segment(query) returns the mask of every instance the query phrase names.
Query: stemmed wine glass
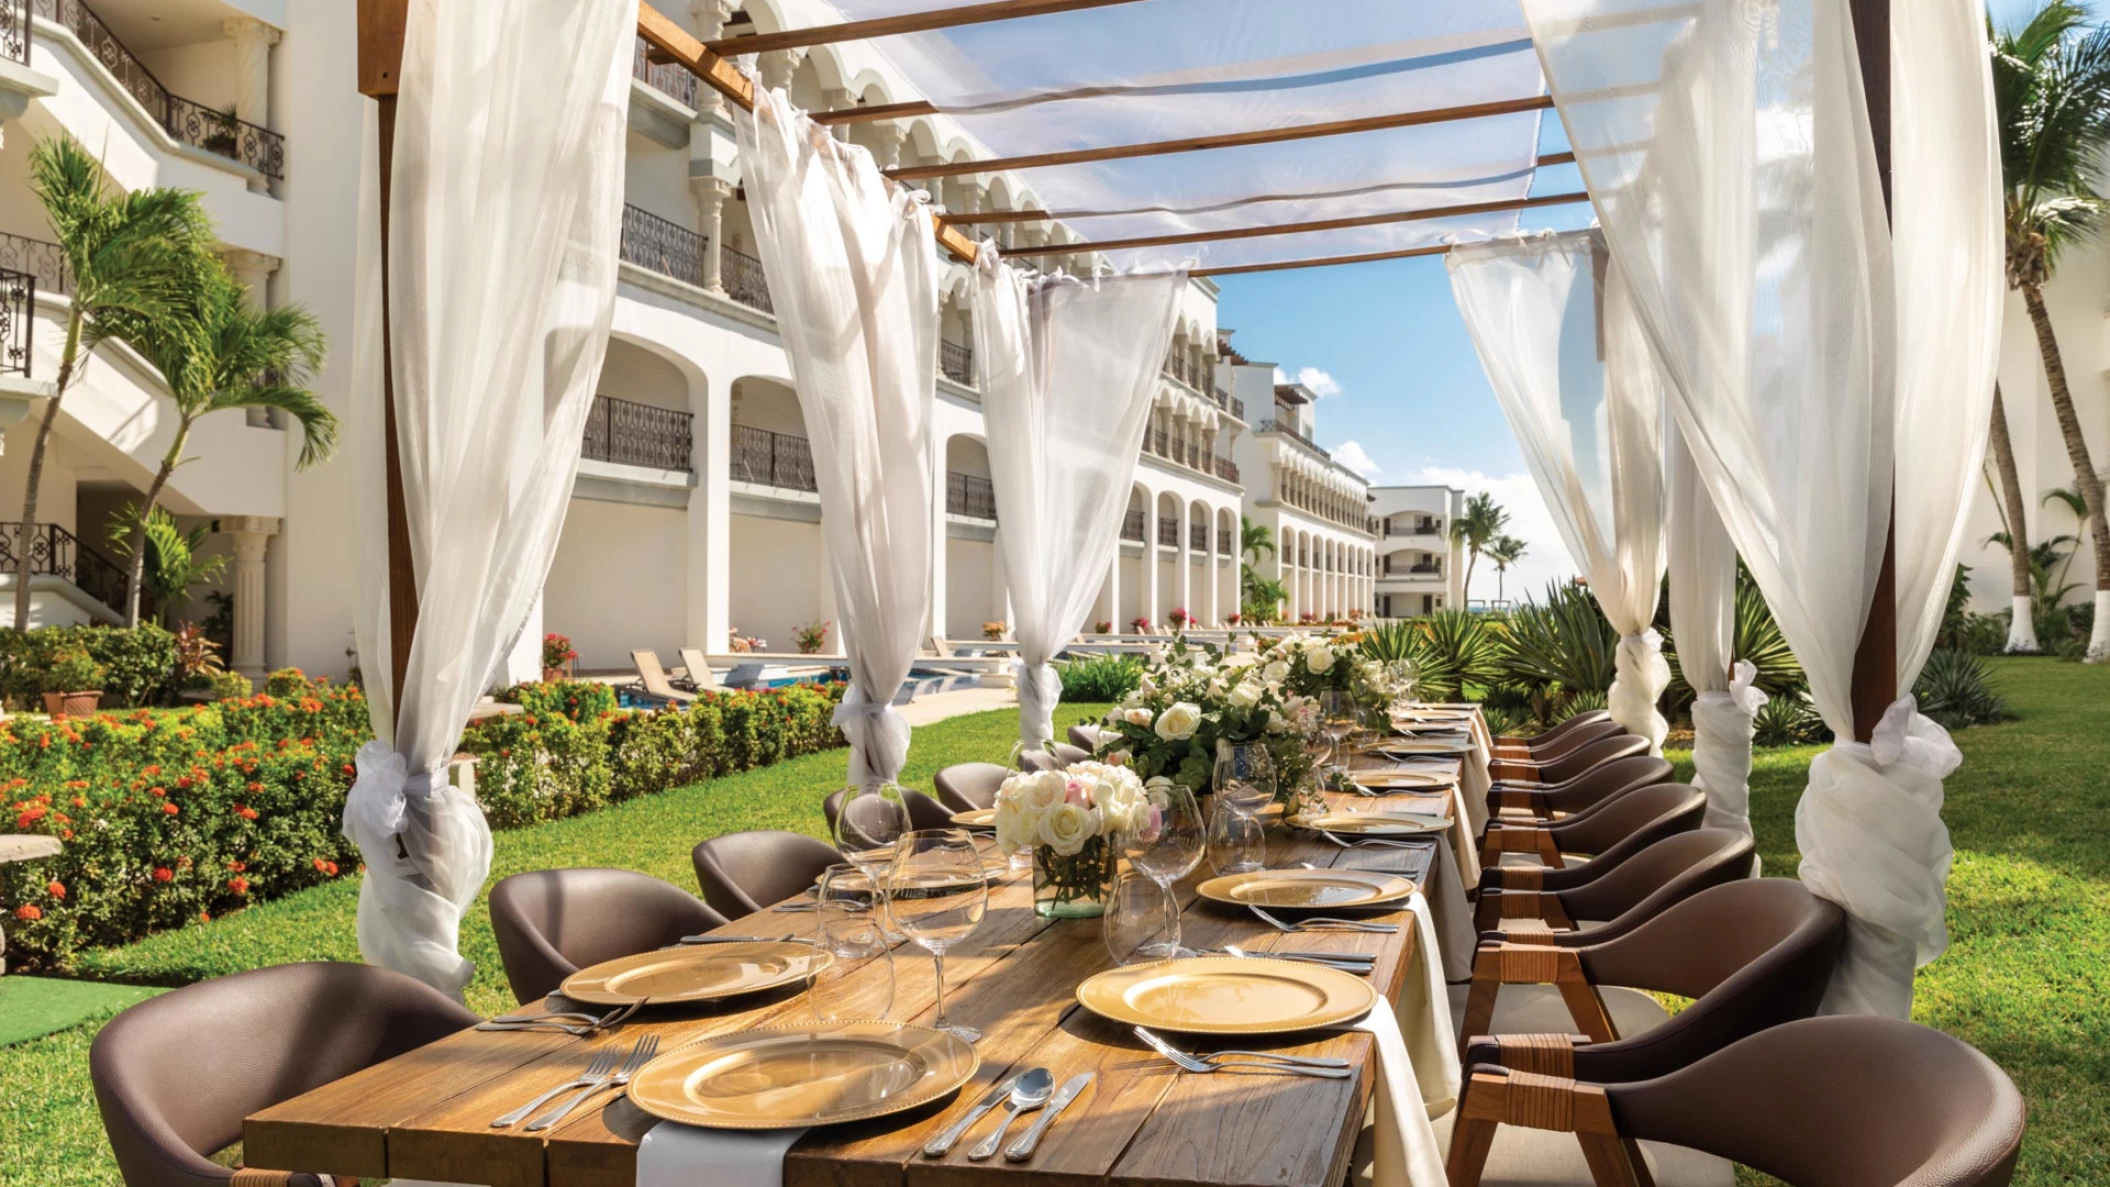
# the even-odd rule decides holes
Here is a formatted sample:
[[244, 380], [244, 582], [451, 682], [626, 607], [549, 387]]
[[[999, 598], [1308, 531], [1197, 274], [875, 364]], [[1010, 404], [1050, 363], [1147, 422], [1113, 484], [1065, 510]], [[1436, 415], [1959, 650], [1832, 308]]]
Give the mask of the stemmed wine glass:
[[815, 943], [834, 957], [834, 961], [811, 979], [807, 996], [817, 1018], [821, 1023], [855, 1019], [885, 1019], [892, 1008], [896, 987], [891, 948], [884, 929], [884, 899], [868, 874], [855, 866], [846, 863], [830, 866], [822, 875], [817, 888]]
[[[1148, 960], [1176, 956], [1182, 939], [1178, 907], [1170, 885], [1195, 870], [1205, 854], [1205, 823], [1194, 793], [1181, 784], [1161, 782], [1143, 788], [1143, 805], [1136, 826], [1119, 834], [1119, 843], [1132, 868], [1158, 887], [1160, 902], [1147, 918], [1152, 925], [1140, 945], [1120, 944]], [[1112, 937], [1118, 930], [1114, 911], [1107, 915], [1110, 948], [1115, 946]], [[1117, 962], [1124, 955], [1116, 950]]]
[[1358, 727], [1356, 702], [1350, 693], [1340, 690], [1324, 690], [1319, 695], [1319, 703], [1322, 716], [1324, 734], [1331, 741], [1334, 768], [1344, 772], [1348, 769], [1348, 755], [1343, 745]]
[[889, 909], [884, 897], [884, 879], [901, 838], [911, 830], [911, 820], [902, 788], [893, 783], [846, 789], [832, 828], [837, 849], [851, 865], [862, 871], [881, 897], [876, 905], [885, 938], [895, 942], [904, 937], [891, 925]]
[[933, 954], [937, 988], [937, 1015], [931, 1026], [971, 1043], [981, 1036], [975, 1028], [947, 1023], [943, 960], [948, 949], [973, 932], [987, 912], [988, 892], [984, 865], [969, 833], [960, 829], [910, 831], [899, 838], [886, 882], [893, 920], [913, 941]]
[[[1213, 773], [1213, 784], [1218, 802], [1242, 819], [1257, 823], [1259, 813], [1276, 798], [1276, 776], [1273, 762], [1264, 742], [1236, 742], [1219, 738]], [[1245, 872], [1265, 868], [1266, 839], [1261, 835], [1231, 869], [1219, 868], [1219, 873]]]

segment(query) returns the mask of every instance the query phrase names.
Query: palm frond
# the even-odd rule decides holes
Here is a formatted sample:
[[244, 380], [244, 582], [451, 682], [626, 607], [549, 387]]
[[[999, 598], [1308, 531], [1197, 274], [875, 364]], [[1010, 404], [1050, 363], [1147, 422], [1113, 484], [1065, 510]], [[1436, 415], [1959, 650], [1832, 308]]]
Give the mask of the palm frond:
[[302, 445], [297, 464], [303, 470], [332, 458], [339, 444], [339, 420], [315, 393], [307, 389], [278, 385], [261, 385], [250, 389], [230, 389], [222, 392], [211, 406], [211, 410], [258, 407], [278, 409], [294, 418], [302, 430]]

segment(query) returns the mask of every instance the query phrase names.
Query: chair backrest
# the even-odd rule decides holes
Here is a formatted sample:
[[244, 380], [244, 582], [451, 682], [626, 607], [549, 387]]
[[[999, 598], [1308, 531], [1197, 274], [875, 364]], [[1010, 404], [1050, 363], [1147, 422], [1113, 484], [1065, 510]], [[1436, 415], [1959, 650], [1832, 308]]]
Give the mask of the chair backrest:
[[613, 868], [572, 868], [521, 873], [501, 880], [491, 891], [489, 901], [492, 925], [507, 978], [516, 999], [525, 1003], [553, 992], [570, 973], [608, 960], [672, 945], [684, 936], [724, 925], [726, 918], [687, 891], [646, 874]]
[[1543, 765], [1564, 757], [1586, 744], [1604, 738], [1626, 735], [1628, 731], [1616, 722], [1607, 719], [1583, 724], [1565, 732], [1559, 737], [1533, 747], [1530, 751], [1530, 760]]
[[1607, 709], [1592, 709], [1578, 713], [1558, 723], [1541, 734], [1527, 737], [1504, 737], [1504, 741], [1521, 743], [1528, 748], [1537, 748], [1557, 739], [1578, 728], [1612, 719]]
[[681, 695], [673, 686], [654, 650], [631, 650], [633, 663], [647, 692], [667, 699], [678, 699]]
[[1603, 855], [1622, 840], [1640, 836], [1639, 849], [1665, 836], [1698, 828], [1705, 814], [1706, 800], [1704, 792], [1685, 784], [1659, 783], [1632, 789], [1589, 810], [1547, 826], [1560, 853]]
[[1068, 727], [1066, 735], [1070, 744], [1088, 752], [1096, 752], [1108, 732], [1087, 724], [1079, 724]]
[[[932, 796], [904, 789], [903, 802], [909, 813], [911, 830], [924, 830], [954, 828], [951, 818], [957, 809], [949, 808]], [[824, 799], [822, 807], [829, 832], [834, 836], [836, 823], [843, 801], [850, 795], [850, 789], [843, 789], [832, 793]]]
[[677, 653], [685, 669], [686, 677], [699, 691], [712, 687], [714, 680], [712, 670], [705, 654], [701, 648], [684, 647], [678, 649]]
[[1091, 757], [1090, 753], [1076, 746], [1063, 743], [1052, 743], [1052, 754], [1047, 749], [1023, 749], [1018, 756], [1019, 770], [1042, 771], [1062, 768], [1081, 762], [1088, 761]]
[[841, 854], [832, 846], [803, 834], [778, 830], [755, 830], [722, 835], [697, 844], [692, 851], [692, 860], [705, 903], [730, 919], [751, 914], [806, 890], [831, 865], [842, 862]]
[[1550, 785], [1564, 783], [1602, 764], [1621, 758], [1648, 754], [1649, 744], [1646, 738], [1620, 731], [1593, 739], [1540, 766], [1538, 770], [1541, 784]]
[[1014, 772], [1000, 764], [974, 762], [954, 765], [938, 770], [934, 780], [939, 800], [955, 812], [994, 808], [996, 796], [1003, 781]]
[[[1755, 862], [1755, 846], [1751, 837], [1733, 829], [1703, 828], [1662, 837], [1578, 888], [1556, 892], [1569, 919], [1605, 921], [1579, 934], [1592, 942], [1603, 942], [1629, 932], [1671, 906], [1715, 885], [1750, 878]], [[1594, 859], [1584, 869], [1598, 865]]]
[[[1672, 781], [1674, 766], [1668, 760], [1642, 754], [1612, 759], [1579, 774], [1564, 783], [1535, 792], [1534, 801], [1550, 811], [1572, 814], [1584, 811], [1637, 787]], [[1491, 807], [1502, 797], [1498, 791], [1491, 793]]]
[[1605, 1091], [1622, 1135], [1701, 1149], [1804, 1187], [2003, 1187], [2010, 1182], [2025, 1129], [2025, 1103], [2009, 1077], [1986, 1056], [1952, 1036], [1908, 1022], [1875, 1016], [1842, 1015], [1790, 1022], [1753, 1035], [1684, 1068], [1642, 1082], [1610, 1085]]
[[235, 1172], [207, 1157], [240, 1140], [245, 1116], [478, 1023], [480, 1017], [438, 991], [402, 974], [372, 965], [316, 962], [279, 965], [200, 982], [131, 1006], [100, 1029], [90, 1049], [89, 1070], [100, 1113], [121, 1175], [129, 1187], [210, 1187], [231, 1182]]

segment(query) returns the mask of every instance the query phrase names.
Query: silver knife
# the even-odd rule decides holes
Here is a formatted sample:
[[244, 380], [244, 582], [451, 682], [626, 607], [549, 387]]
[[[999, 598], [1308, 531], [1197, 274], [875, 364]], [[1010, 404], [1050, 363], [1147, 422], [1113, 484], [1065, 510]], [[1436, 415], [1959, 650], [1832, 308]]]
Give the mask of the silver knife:
[[970, 1111], [952, 1125], [926, 1142], [921, 1150], [926, 1157], [942, 1157], [954, 1146], [971, 1126], [1006, 1098], [1019, 1077], [1016, 1073], [995, 1083]]
[[1087, 1072], [1074, 1077], [1064, 1083], [1040, 1117], [1026, 1133], [1004, 1150], [1007, 1161], [1022, 1161], [1030, 1158], [1043, 1134], [1058, 1116], [1094, 1080], [1094, 1073]]

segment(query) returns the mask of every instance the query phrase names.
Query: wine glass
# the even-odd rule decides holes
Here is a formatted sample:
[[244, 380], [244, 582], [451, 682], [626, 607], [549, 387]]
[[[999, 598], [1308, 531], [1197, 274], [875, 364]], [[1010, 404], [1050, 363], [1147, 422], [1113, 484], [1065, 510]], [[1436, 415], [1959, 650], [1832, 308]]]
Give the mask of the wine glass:
[[1343, 744], [1357, 728], [1357, 704], [1350, 693], [1340, 690], [1324, 690], [1318, 696], [1324, 735], [1330, 740], [1336, 768], [1345, 771], [1347, 766], [1341, 760], [1346, 757]]
[[1177, 903], [1167, 890], [1151, 877], [1133, 872], [1122, 874], [1110, 889], [1101, 932], [1114, 964], [1121, 965], [1167, 959], [1179, 955], [1180, 929]]
[[[1259, 834], [1256, 817], [1276, 796], [1276, 778], [1273, 760], [1263, 742], [1236, 742], [1219, 738], [1213, 776], [1217, 801], [1235, 814], [1255, 823], [1254, 833]], [[1247, 851], [1249, 864], [1241, 863], [1234, 872], [1264, 868], [1265, 839], [1263, 834], [1257, 836]]]
[[[1119, 841], [1132, 869], [1158, 887], [1162, 901], [1156, 913], [1161, 917], [1160, 938], [1146, 941], [1141, 954], [1154, 959], [1176, 955], [1180, 940], [1180, 919], [1177, 903], [1170, 886], [1193, 871], [1204, 857], [1206, 826], [1198, 803], [1192, 791], [1179, 783], [1161, 782], [1143, 788], [1143, 805], [1136, 826], [1119, 834]], [[1115, 926], [1109, 911], [1109, 944]]]
[[1217, 804], [1210, 814], [1207, 835], [1207, 857], [1212, 870], [1220, 875], [1264, 869], [1264, 834], [1258, 820], [1240, 815], [1223, 804]]
[[899, 840], [913, 827], [902, 788], [891, 782], [868, 787], [846, 789], [833, 825], [835, 845], [849, 863], [865, 873], [872, 886], [879, 888], [882, 899], [878, 904], [880, 922], [889, 941], [897, 942], [904, 938], [892, 925], [884, 897], [884, 879]]
[[982, 860], [967, 832], [955, 829], [909, 831], [900, 838], [885, 882], [893, 921], [911, 939], [933, 955], [937, 987], [937, 1015], [931, 1026], [972, 1043], [981, 1036], [977, 1029], [947, 1022], [944, 977], [945, 951], [975, 931], [987, 911], [988, 889]]
[[850, 863], [831, 865], [819, 879], [815, 912], [815, 945], [835, 957], [832, 963], [811, 978], [807, 998], [821, 1023], [862, 1019], [884, 1020], [892, 1008], [896, 987], [891, 948], [883, 923], [885, 903], [868, 874]]

